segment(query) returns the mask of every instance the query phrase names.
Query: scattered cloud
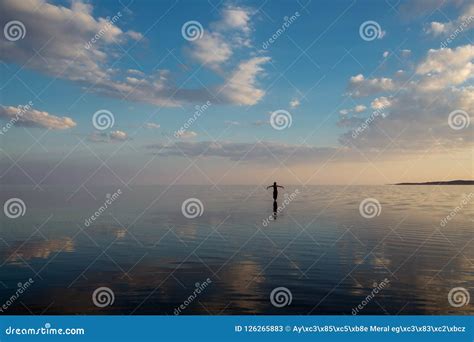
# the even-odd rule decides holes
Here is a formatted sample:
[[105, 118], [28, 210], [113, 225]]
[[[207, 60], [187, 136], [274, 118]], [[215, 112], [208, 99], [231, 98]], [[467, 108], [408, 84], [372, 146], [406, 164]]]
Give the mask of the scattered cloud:
[[70, 117], [62, 117], [56, 116], [44, 111], [40, 111], [33, 109], [19, 110], [19, 108], [10, 106], [0, 106], [0, 118], [8, 120], [14, 120], [16, 121], [15, 125], [19, 126], [36, 127], [58, 130], [70, 129], [78, 125]]
[[438, 22], [434, 21], [428, 24], [424, 29], [425, 33], [436, 37], [443, 36], [441, 37], [447, 36], [451, 34], [456, 34], [456, 36], [461, 32], [471, 30], [474, 26], [474, 4], [471, 4], [465, 7], [461, 15], [456, 19], [452, 21], [444, 22]]
[[184, 139], [191, 139], [197, 136], [198, 134], [196, 132], [192, 131], [185, 130], [179, 134], [179, 138]]
[[409, 57], [411, 54], [411, 50], [407, 49], [402, 49], [401, 52], [402, 57]]
[[110, 132], [109, 136], [111, 140], [122, 141], [128, 140], [128, 134], [122, 131], [116, 130], [111, 132]]
[[[70, 6], [48, 3], [42, 0], [30, 0], [26, 3], [13, 0], [0, 1], [0, 11], [4, 17], [14, 18], [28, 24], [28, 33], [25, 38], [12, 43], [5, 39], [0, 40], [1, 60], [7, 63], [15, 63], [53, 77], [69, 80], [88, 88], [88, 92], [111, 97], [160, 106], [175, 107], [185, 104], [206, 101], [212, 98], [216, 103], [246, 105], [256, 104], [266, 93], [257, 87], [257, 78], [263, 71], [262, 65], [270, 59], [266, 57], [255, 57], [256, 51], [250, 52], [251, 59], [237, 61], [234, 67], [226, 65], [225, 69], [221, 67], [228, 62], [235, 49], [250, 45], [242, 43], [250, 31], [250, 13], [242, 8], [228, 7], [221, 13], [222, 17], [215, 27], [225, 33], [225, 37], [218, 31], [206, 31], [203, 38], [191, 43], [191, 55], [197, 60], [217, 70], [224, 80], [223, 84], [211, 84], [198, 88], [185, 88], [176, 86], [172, 72], [166, 68], [147, 74], [135, 69], [122, 69], [110, 66], [111, 60], [132, 42], [143, 40], [143, 36], [137, 32], [120, 29], [122, 15], [115, 21], [93, 15], [93, 6], [75, 0]], [[41, 58], [32, 58], [32, 51], [41, 51]], [[93, 39], [100, 33], [100, 39]], [[52, 34], [60, 30], [61, 34]]]
[[[423, 151], [427, 149], [434, 151], [462, 150], [471, 149], [474, 142], [474, 135], [469, 127], [457, 131], [452, 129], [448, 124], [448, 115], [455, 110], [461, 110], [467, 113], [473, 122], [474, 104], [474, 86], [468, 82], [474, 77], [473, 61], [474, 57], [474, 45], [466, 45], [452, 49], [446, 48], [429, 50], [425, 57], [415, 67], [416, 73], [414, 78], [409, 82], [397, 84], [388, 78], [366, 79], [361, 75], [355, 76], [349, 80], [349, 87], [352, 91], [352, 95], [369, 96], [382, 91], [388, 91], [390, 96], [377, 97], [371, 101], [371, 108], [378, 111], [383, 110], [385, 115], [369, 115], [365, 118], [357, 117], [342, 117], [338, 123], [339, 126], [352, 128], [342, 135], [339, 140], [345, 146], [355, 146], [359, 149], [369, 149], [373, 151], [384, 151], [398, 149], [403, 153], [410, 151]], [[353, 130], [365, 123], [367, 127], [359, 135], [353, 136]], [[365, 121], [370, 118], [369, 122]]]
[[366, 106], [362, 105], [358, 105], [354, 107], [354, 112], [359, 113], [364, 112], [367, 108]]
[[401, 70], [397, 70], [395, 73], [395, 75], [398, 79], [399, 78], [405, 75], [405, 71], [400, 69]]
[[[101, 67], [107, 56], [105, 47], [125, 43], [130, 37], [116, 25], [104, 18], [93, 18], [92, 13], [92, 6], [78, 1], [72, 3], [70, 8], [58, 5], [49, 4], [41, 0], [30, 0], [26, 3], [13, 0], [0, 1], [0, 11], [5, 17], [14, 18], [28, 24], [28, 33], [24, 39], [17, 41], [13, 44], [5, 39], [0, 40], [0, 49], [2, 53], [2, 59], [8, 62], [18, 63], [35, 70], [57, 77], [78, 81], [96, 82], [109, 78], [108, 71]], [[92, 39], [98, 32], [102, 32], [101, 39], [87, 48], [86, 43]], [[31, 58], [31, 51], [41, 51], [41, 58]], [[58, 31], [62, 34], [52, 34]]]
[[150, 123], [146, 123], [145, 126], [145, 128], [150, 129], [157, 129], [161, 127], [159, 124], [148, 122]]
[[297, 99], [292, 99], [290, 102], [290, 107], [292, 108], [296, 108], [300, 106], [300, 101]]
[[448, 48], [435, 50], [436, 49], [430, 49], [425, 59], [420, 63], [416, 69], [416, 74], [424, 76], [419, 85], [420, 89], [428, 91], [435, 90], [439, 90], [451, 85], [459, 85], [474, 77], [474, 66], [473, 62], [474, 56], [474, 45], [466, 45], [452, 49]]
[[136, 69], [128, 69], [127, 72], [128, 74], [133, 75], [139, 76], [143, 77], [144, 75], [145, 74], [141, 71]]
[[91, 142], [98, 143], [107, 143], [117, 141], [124, 141], [129, 140], [128, 134], [124, 132], [119, 130], [114, 130], [116, 131], [106, 132], [100, 132], [96, 131], [87, 136], [87, 140]]
[[388, 52], [390, 51], [384, 51], [383, 53], [383, 57], [386, 58], [388, 57], [390, 53]]
[[219, 20], [210, 24], [208, 29], [204, 31], [203, 37], [192, 42], [187, 50], [191, 57], [224, 77], [223, 85], [209, 88], [216, 101], [241, 105], [254, 105], [265, 95], [265, 91], [259, 88], [257, 84], [257, 78], [264, 72], [263, 65], [271, 59], [265, 56], [256, 56], [256, 51], [249, 51], [250, 58], [239, 60], [237, 65], [232, 68], [229, 64], [236, 51], [245, 48], [252, 49], [249, 35], [251, 31], [250, 22], [251, 14], [249, 10], [241, 7], [227, 6], [221, 11]]
[[452, 31], [453, 27], [452, 23], [431, 22], [425, 29], [425, 32], [434, 36], [438, 36], [446, 34], [451, 31]]
[[236, 30], [240, 30], [245, 33], [249, 33], [251, 29], [250, 26], [250, 20], [251, 16], [250, 11], [241, 7], [234, 7], [230, 6], [223, 9], [222, 12], [222, 18], [216, 23], [212, 24], [215, 29], [224, 31], [236, 29]]
[[192, 57], [199, 62], [211, 68], [212, 69], [219, 70], [221, 64], [227, 61], [231, 57], [233, 52], [231, 47], [224, 36], [219, 33], [205, 31], [202, 38], [198, 39], [193, 42], [193, 47], [189, 52]]
[[227, 6], [220, 13], [221, 18], [217, 21], [210, 24], [209, 29], [204, 30], [202, 38], [192, 41], [189, 48], [187, 50], [190, 56], [195, 60], [216, 71], [221, 72], [222, 66], [225, 62], [229, 61], [230, 57], [234, 55], [234, 51], [246, 47], [252, 47], [248, 35], [251, 31], [250, 26], [250, 21], [251, 15], [249, 11], [243, 8]]
[[263, 70], [262, 65], [270, 61], [270, 57], [253, 57], [251, 59], [241, 62], [237, 68], [231, 74], [223, 86], [219, 88], [218, 93], [230, 102], [245, 105], [254, 105], [265, 95], [265, 91], [257, 87], [257, 77]]
[[367, 96], [382, 92], [391, 91], [395, 89], [395, 85], [392, 79], [388, 78], [375, 78], [367, 79], [361, 74], [351, 77], [349, 82], [348, 89], [348, 94], [354, 98]]
[[345, 116], [353, 112], [358, 113], [364, 112], [367, 108], [365, 105], [357, 105], [353, 108], [347, 109], [343, 109], [339, 111], [339, 113], [340, 115]]
[[375, 110], [378, 110], [390, 107], [391, 103], [389, 99], [386, 97], [378, 97], [380, 98], [375, 98], [371, 103], [371, 108]]

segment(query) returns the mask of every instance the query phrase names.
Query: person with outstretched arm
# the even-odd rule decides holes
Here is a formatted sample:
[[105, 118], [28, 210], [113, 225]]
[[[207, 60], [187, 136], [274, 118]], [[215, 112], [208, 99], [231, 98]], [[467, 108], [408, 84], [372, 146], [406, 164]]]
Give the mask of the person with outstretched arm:
[[278, 196], [278, 188], [283, 188], [284, 190], [284, 187], [279, 185], [278, 186], [276, 182], [274, 182], [273, 185], [268, 186], [266, 189], [273, 188], [273, 197], [274, 201], [276, 201]]

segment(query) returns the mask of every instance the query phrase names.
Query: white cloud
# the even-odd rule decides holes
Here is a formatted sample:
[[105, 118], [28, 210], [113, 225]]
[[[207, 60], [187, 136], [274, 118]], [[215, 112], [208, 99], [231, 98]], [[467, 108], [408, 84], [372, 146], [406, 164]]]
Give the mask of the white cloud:
[[[24, 23], [27, 30], [26, 37], [13, 43], [5, 39], [0, 40], [0, 60], [21, 65], [49, 76], [70, 80], [88, 88], [89, 92], [116, 98], [168, 107], [205, 101], [213, 98], [216, 93], [225, 87], [221, 84], [214, 84], [199, 88], [177, 88], [170, 70], [160, 70], [147, 75], [135, 69], [124, 70], [110, 67], [111, 60], [123, 52], [121, 45], [126, 45], [131, 39], [140, 40], [144, 37], [137, 32], [122, 30], [119, 26], [123, 20], [121, 15], [115, 22], [93, 15], [93, 6], [75, 0], [69, 7], [47, 3], [42, 0], [5, 0], [0, 2], [0, 12], [4, 18], [14, 18]], [[256, 87], [255, 82], [258, 73], [264, 70], [256, 65], [263, 64], [256, 56], [248, 61], [240, 61], [235, 71], [218, 70], [229, 86], [236, 94], [228, 94], [226, 90], [215, 98], [216, 103], [255, 104], [265, 93]], [[231, 38], [224, 42], [220, 33], [210, 33], [193, 45], [196, 49], [191, 52], [193, 56], [216, 70], [228, 61], [235, 48], [242, 47]], [[230, 31], [226, 33], [242, 42], [243, 35], [247, 35], [248, 21], [238, 10], [233, 9], [229, 12], [223, 11], [224, 18], [219, 27], [235, 31], [235, 36]], [[237, 88], [236, 81], [243, 81], [242, 89]], [[241, 68], [244, 73], [243, 78], [236, 74]], [[35, 51], [40, 51], [41, 58], [37, 57]]]
[[395, 84], [392, 79], [388, 78], [377, 78], [367, 79], [361, 74], [351, 77], [349, 82], [348, 89], [348, 94], [353, 97], [362, 97], [375, 94], [381, 92], [391, 91], [395, 89]]
[[220, 65], [225, 62], [231, 57], [233, 52], [230, 45], [222, 35], [218, 33], [214, 32], [205, 31], [202, 38], [198, 39], [193, 42], [193, 47], [190, 51], [190, 55], [195, 59], [200, 62], [214, 69], [218, 69]]
[[224, 84], [214, 87], [210, 87], [214, 99], [219, 102], [243, 105], [254, 105], [265, 95], [265, 91], [261, 89], [257, 86], [257, 78], [264, 70], [262, 65], [269, 61], [270, 57], [260, 56], [255, 56], [255, 51], [252, 58], [245, 60], [241, 60], [233, 70], [227, 73], [223, 69], [224, 66], [229, 67], [230, 58], [234, 55], [235, 50], [251, 46], [248, 40], [248, 35], [250, 32], [250, 11], [239, 7], [226, 7], [221, 12], [221, 20], [210, 24], [210, 29], [204, 31], [203, 37], [192, 42], [191, 47], [188, 51], [191, 57], [207, 66], [217, 72], [225, 78]]
[[291, 108], [295, 108], [300, 106], [300, 101], [297, 99], [292, 99], [290, 102], [290, 106]]
[[128, 73], [132, 75], [141, 76], [142, 76], [143, 78], [144, 74], [142, 71], [135, 69], [128, 69], [127, 72]]
[[233, 103], [245, 105], [254, 105], [265, 95], [265, 91], [257, 87], [257, 77], [263, 70], [261, 65], [271, 60], [269, 57], [253, 57], [251, 59], [241, 62], [234, 72], [232, 72], [230, 76], [222, 87], [218, 91], [219, 94]]
[[128, 139], [128, 137], [127, 133], [124, 132], [119, 130], [115, 130], [115, 131], [110, 132], [109, 136], [111, 140], [124, 141]]
[[402, 57], [407, 57], [411, 55], [411, 50], [407, 49], [402, 49], [401, 52]]
[[429, 50], [426, 59], [420, 63], [416, 69], [416, 74], [424, 76], [419, 85], [422, 90], [430, 91], [442, 89], [449, 85], [459, 85], [474, 77], [474, 67], [473, 63], [474, 55], [474, 45], [466, 45], [451, 49], [448, 48], [435, 50], [433, 49]]
[[[355, 145], [359, 149], [367, 149], [389, 153], [397, 150], [404, 155], [409, 151], [437, 150], [443, 152], [453, 150], [472, 150], [474, 142], [474, 137], [471, 126], [457, 132], [448, 126], [448, 115], [455, 110], [465, 111], [474, 122], [474, 86], [466, 82], [474, 76], [472, 62], [474, 55], [474, 46], [467, 45], [452, 49], [429, 50], [425, 58], [415, 66], [416, 74], [410, 82], [402, 83], [388, 87], [379, 87], [384, 89], [393, 88], [389, 97], [382, 96], [374, 99], [371, 103], [371, 107], [378, 112], [382, 110], [385, 115], [369, 115], [365, 118], [343, 117], [338, 124], [352, 129], [340, 136], [340, 142], [347, 146]], [[364, 84], [367, 80], [359, 75], [352, 79], [352, 83]], [[364, 125], [368, 126], [354, 138], [352, 131]], [[378, 86], [383, 82], [377, 82]], [[366, 94], [372, 93], [367, 90]]]
[[404, 76], [405, 72], [406, 71], [399, 69], [401, 70], [397, 70], [395, 74], [395, 76], [399, 78], [403, 76]]
[[214, 24], [217, 30], [224, 30], [235, 29], [240, 30], [246, 33], [250, 32], [250, 15], [249, 11], [243, 8], [239, 7], [226, 7], [222, 12], [222, 19]]
[[427, 28], [425, 28], [425, 32], [434, 36], [438, 36], [446, 34], [453, 30], [453, 25], [454, 24], [450, 23], [431, 22]]
[[0, 106], [0, 118], [8, 120], [15, 120], [15, 125], [20, 126], [37, 127], [58, 130], [70, 129], [76, 126], [76, 123], [70, 117], [59, 117], [44, 111], [39, 111], [31, 108], [23, 110], [19, 110], [19, 108], [10, 106]]
[[[0, 12], [6, 17], [15, 18], [23, 22], [26, 27], [27, 33], [24, 39], [17, 41], [13, 44], [5, 39], [0, 40], [0, 59], [8, 63], [16, 63], [50, 76], [71, 80], [82, 85], [91, 86], [89, 91], [103, 94], [114, 97], [121, 98], [128, 95], [129, 100], [169, 106], [177, 105], [178, 100], [168, 99], [172, 92], [170, 85], [152, 75], [146, 79], [140, 80], [134, 77], [120, 77], [128, 72], [106, 67], [109, 56], [117, 52], [117, 45], [124, 45], [132, 37], [117, 26], [121, 19], [119, 16], [115, 23], [104, 18], [97, 18], [92, 15], [92, 6], [78, 1], [72, 3], [70, 8], [58, 5], [54, 5], [41, 0], [30, 0], [24, 1], [6, 0], [0, 2]], [[139, 72], [130, 69], [128, 73], [141, 76]], [[35, 51], [40, 51], [41, 57], [36, 56]], [[130, 34], [134, 38], [139, 38], [138, 34]]]
[[383, 57], [386, 58], [389, 56], [389, 51], [384, 51], [383, 53]]
[[145, 128], [152, 129], [156, 129], [160, 128], [160, 125], [159, 124], [148, 122], [150, 123], [146, 123], [145, 126]]
[[358, 105], [354, 107], [354, 112], [359, 113], [364, 112], [367, 108], [366, 106], [362, 105]]
[[371, 103], [371, 108], [375, 110], [379, 110], [381, 109], [388, 108], [391, 104], [390, 100], [386, 97], [378, 97], [380, 98], [375, 98]]
[[344, 116], [348, 115], [348, 114], [353, 112], [358, 113], [364, 112], [367, 108], [365, 105], [357, 105], [353, 108], [347, 109], [343, 109], [339, 111], [339, 115], [340, 114]]
[[125, 132], [118, 130], [114, 130], [116, 131], [106, 132], [100, 132], [96, 131], [87, 136], [87, 139], [92, 142], [97, 143], [108, 143], [116, 141], [124, 141], [129, 140], [128, 134]]
[[244, 47], [250, 47], [248, 36], [250, 32], [250, 13], [245, 9], [237, 7], [226, 7], [220, 12], [221, 18], [219, 21], [210, 24], [210, 29], [204, 30], [202, 38], [193, 41], [188, 51], [192, 58], [212, 69], [221, 72], [222, 64], [228, 61], [234, 53], [234, 50]]
[[180, 132], [179, 137], [179, 138], [184, 139], [191, 139], [197, 136], [198, 134], [196, 132], [192, 131], [186, 131], [188, 130]]
[[127, 31], [126, 34], [129, 37], [134, 40], [138, 41], [143, 39], [144, 38], [142, 34], [138, 32], [134, 31]]
[[448, 22], [432, 22], [424, 28], [425, 33], [429, 34], [435, 37], [442, 36], [447, 36], [451, 34], [457, 35], [461, 32], [471, 30], [474, 26], [474, 4], [471, 4], [465, 7], [461, 15], [456, 19], [452, 21]]
[[[116, 43], [125, 43], [128, 37], [118, 26], [103, 18], [93, 18], [92, 13], [92, 6], [79, 2], [73, 2], [70, 8], [47, 3], [41, 0], [29, 0], [25, 1], [5, 0], [0, 2], [0, 11], [5, 17], [14, 18], [24, 23], [27, 33], [24, 39], [16, 41], [14, 44], [5, 39], [0, 40], [1, 57], [4, 61], [24, 64], [28, 67], [54, 76], [79, 81], [96, 82], [109, 77], [107, 70], [103, 69], [102, 65], [106, 58], [105, 48]], [[101, 37], [94, 43], [87, 44], [101, 31]], [[34, 51], [40, 51], [41, 57], [31, 58]]]

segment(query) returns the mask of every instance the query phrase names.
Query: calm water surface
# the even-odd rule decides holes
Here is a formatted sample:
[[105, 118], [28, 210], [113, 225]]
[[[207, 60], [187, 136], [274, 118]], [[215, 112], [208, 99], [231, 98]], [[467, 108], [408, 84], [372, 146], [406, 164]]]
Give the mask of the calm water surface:
[[[98, 187], [73, 193], [74, 189], [46, 188], [41, 191], [18, 187], [2, 187], [1, 203], [14, 196], [23, 199], [27, 207], [25, 215], [14, 220], [2, 215], [0, 222], [0, 302], [5, 303], [16, 291], [19, 283], [24, 283], [31, 277], [35, 282], [4, 312], [10, 314], [172, 314], [193, 292], [197, 283], [202, 284], [209, 278], [211, 282], [181, 313], [190, 314], [349, 314], [386, 278], [389, 283], [360, 309], [360, 314], [474, 314], [473, 303], [457, 308], [451, 307], [447, 295], [453, 287], [465, 287], [474, 297], [474, 198], [463, 206], [463, 198], [474, 191], [473, 186], [336, 186], [288, 187], [279, 195], [279, 204], [298, 188], [299, 193], [275, 219], [262, 224], [272, 213], [271, 192], [259, 187], [222, 186], [218, 188], [203, 186], [137, 186], [121, 189], [121, 196], [89, 227], [84, 222], [106, 201], [106, 195], [116, 192], [118, 187]], [[102, 286], [112, 289], [116, 298], [112, 306], [97, 308], [91, 300], [93, 290]], [[204, 207], [203, 215], [193, 219], [185, 218], [181, 211], [182, 202], [191, 197], [200, 198]], [[274, 307], [268, 298], [275, 287], [287, 287], [292, 293], [292, 304], [281, 308]], [[376, 198], [381, 204], [380, 215], [370, 219], [360, 216], [359, 205], [364, 198]], [[457, 213], [445, 226], [439, 222], [453, 211]]]

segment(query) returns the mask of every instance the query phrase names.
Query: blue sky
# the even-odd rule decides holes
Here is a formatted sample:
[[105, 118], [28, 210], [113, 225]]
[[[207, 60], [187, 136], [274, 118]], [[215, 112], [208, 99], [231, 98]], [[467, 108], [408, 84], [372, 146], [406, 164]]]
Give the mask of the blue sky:
[[[99, 157], [115, 156], [112, 167], [122, 180], [132, 178], [138, 182], [171, 183], [174, 175], [193, 159], [206, 177], [184, 176], [179, 182], [214, 182], [222, 173], [229, 175], [228, 183], [259, 183], [269, 171], [279, 171], [287, 182], [319, 183], [312, 175], [320, 173], [323, 183], [378, 183], [428, 178], [472, 178], [472, 124], [458, 131], [449, 127], [448, 114], [457, 110], [469, 121], [473, 114], [473, 55], [472, 34], [474, 7], [467, 2], [317, 1], [232, 1], [155, 1], [47, 2], [31, 0], [19, 4], [9, 0], [1, 5], [2, 27], [15, 19], [24, 24], [25, 38], [13, 41], [2, 37], [1, 73], [2, 79], [1, 102], [3, 125], [14, 117], [13, 107], [33, 101], [33, 108], [1, 136], [4, 176], [14, 181], [12, 161], [21, 157], [20, 164], [33, 175], [25, 183], [56, 182], [78, 165], [100, 166]], [[115, 124], [109, 129], [99, 132], [92, 124], [93, 114], [99, 110], [112, 112]], [[271, 112], [284, 109], [291, 117], [292, 125], [281, 130], [271, 127]], [[182, 28], [190, 20], [202, 25], [202, 37], [190, 42], [183, 37]], [[179, 138], [172, 136], [207, 100], [212, 103]], [[362, 39], [359, 27], [368, 21], [378, 24], [376, 39]], [[455, 170], [442, 168], [425, 175], [426, 169], [453, 158], [461, 165]], [[292, 15], [292, 21], [267, 48], [262, 47]], [[241, 178], [246, 170], [254, 170], [258, 177], [253, 181]], [[89, 49], [84, 46], [101, 30], [106, 31]], [[360, 171], [360, 179], [347, 177], [347, 169]], [[407, 170], [407, 155], [412, 170], [398, 180], [399, 170]], [[461, 30], [443, 50], [440, 46], [462, 26]], [[385, 103], [383, 116], [373, 114], [379, 103]], [[367, 127], [355, 139], [353, 132], [365, 123]], [[109, 27], [105, 18], [112, 18], [119, 15]], [[48, 173], [63, 158], [60, 166]], [[370, 171], [362, 171], [368, 162]], [[427, 160], [426, 155], [438, 157]]]

